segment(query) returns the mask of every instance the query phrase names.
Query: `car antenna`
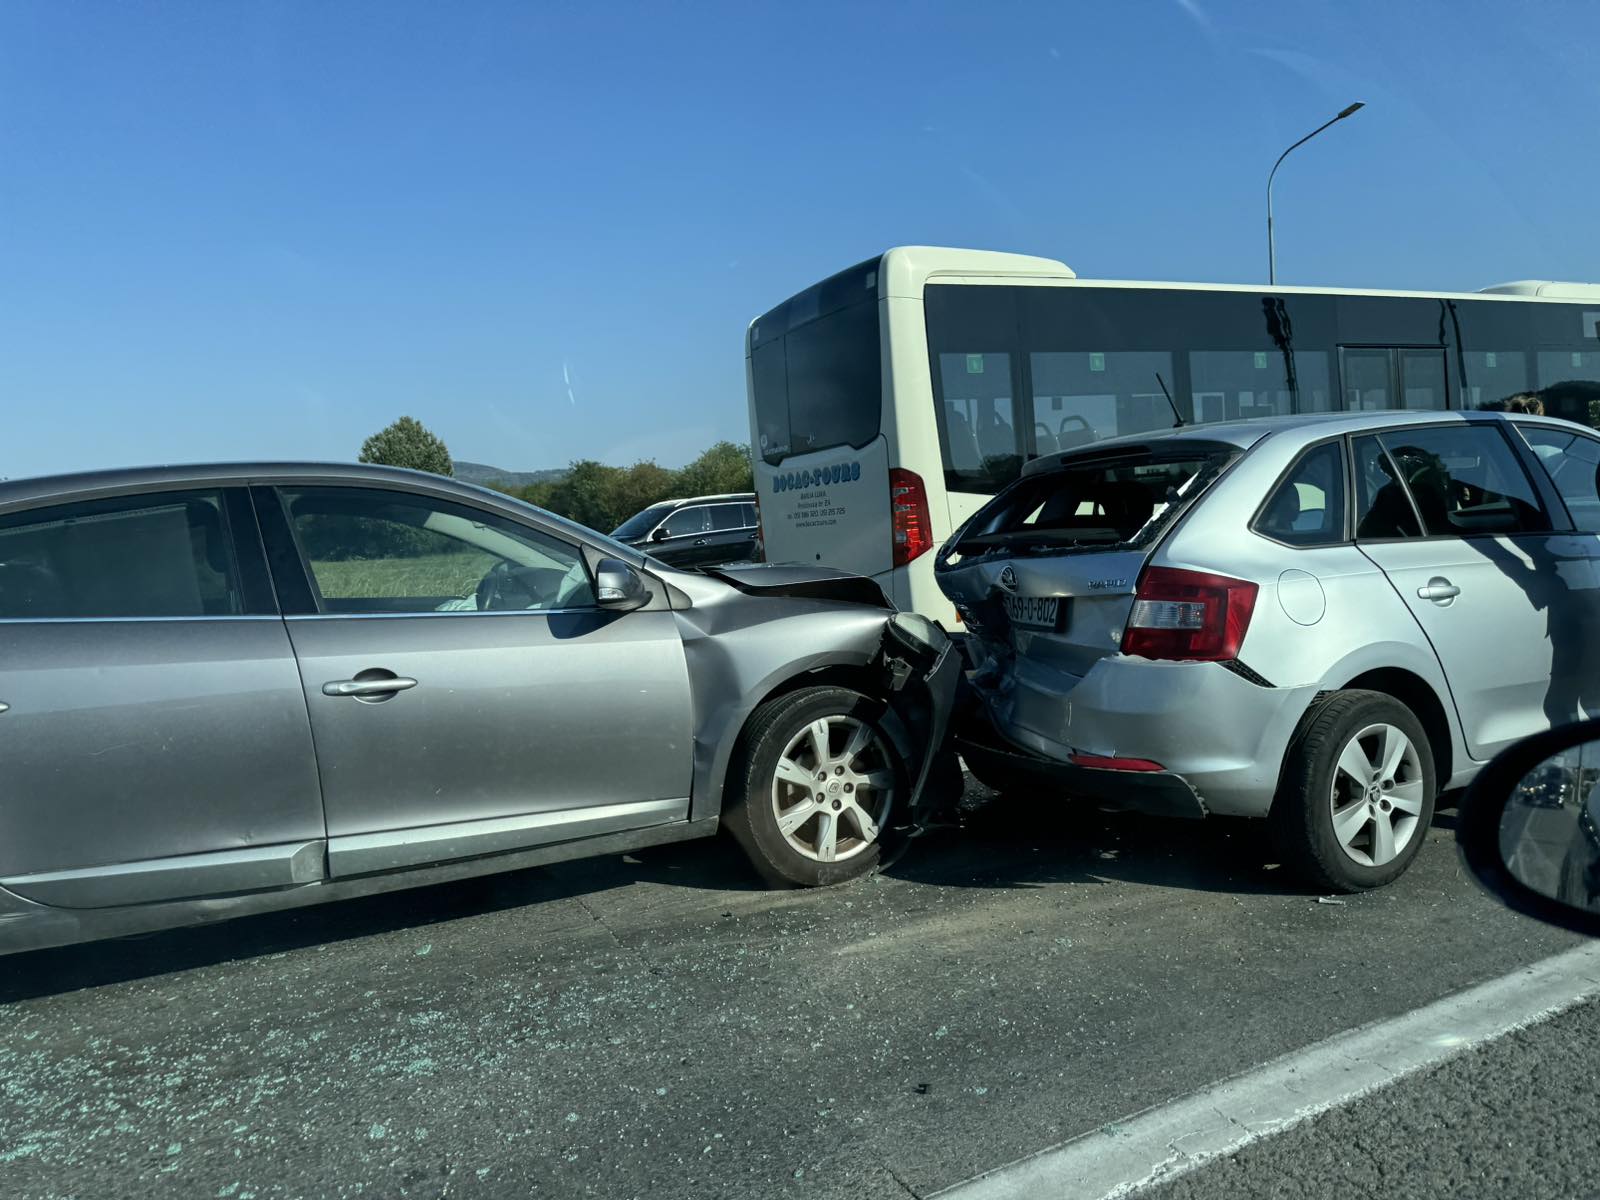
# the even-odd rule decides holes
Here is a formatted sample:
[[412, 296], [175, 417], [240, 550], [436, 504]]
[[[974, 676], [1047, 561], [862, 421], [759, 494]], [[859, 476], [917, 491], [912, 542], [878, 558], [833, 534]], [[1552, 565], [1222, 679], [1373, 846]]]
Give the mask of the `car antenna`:
[[1173, 428], [1182, 428], [1185, 423], [1159, 371], [1154, 375], [1175, 417], [1175, 423]]

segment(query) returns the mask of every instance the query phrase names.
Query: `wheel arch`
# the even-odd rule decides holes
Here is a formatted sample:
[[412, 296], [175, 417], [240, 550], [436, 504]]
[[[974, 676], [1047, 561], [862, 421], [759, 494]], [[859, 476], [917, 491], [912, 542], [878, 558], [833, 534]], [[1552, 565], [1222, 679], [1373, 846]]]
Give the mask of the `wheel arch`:
[[1403, 704], [1417, 717], [1427, 735], [1435, 769], [1438, 790], [1443, 790], [1453, 775], [1456, 761], [1455, 733], [1449, 710], [1432, 685], [1418, 674], [1401, 667], [1379, 667], [1362, 672], [1345, 682], [1339, 691], [1368, 690], [1388, 695]]
[[885, 707], [883, 731], [888, 736], [906, 771], [914, 774], [916, 764], [914, 741], [909, 728], [896, 709], [895, 698], [876, 662], [838, 662], [794, 673], [778, 680], [745, 711], [731, 742], [730, 751], [723, 762], [719, 782], [720, 794], [725, 795], [732, 775], [738, 769], [752, 717], [770, 701], [812, 687], [834, 686], [846, 688], [882, 702]]

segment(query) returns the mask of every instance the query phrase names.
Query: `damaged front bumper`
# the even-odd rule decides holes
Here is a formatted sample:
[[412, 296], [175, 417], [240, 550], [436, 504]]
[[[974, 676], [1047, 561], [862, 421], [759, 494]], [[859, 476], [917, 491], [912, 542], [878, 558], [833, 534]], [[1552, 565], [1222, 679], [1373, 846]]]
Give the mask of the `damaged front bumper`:
[[891, 706], [911, 735], [901, 752], [915, 772], [909, 804], [904, 811], [911, 833], [921, 829], [939, 798], [928, 788], [938, 757], [943, 750], [965, 666], [960, 650], [938, 626], [917, 614], [897, 613], [886, 622], [882, 655], [891, 691]]

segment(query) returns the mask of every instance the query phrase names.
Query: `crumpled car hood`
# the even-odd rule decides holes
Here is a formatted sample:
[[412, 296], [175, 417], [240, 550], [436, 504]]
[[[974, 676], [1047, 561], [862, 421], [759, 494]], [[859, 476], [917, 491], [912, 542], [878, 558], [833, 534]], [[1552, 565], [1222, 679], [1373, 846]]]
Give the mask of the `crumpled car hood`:
[[862, 604], [887, 609], [893, 608], [880, 587], [870, 579], [830, 567], [782, 564], [752, 564], [704, 569], [705, 574], [723, 581], [748, 595], [779, 596]]

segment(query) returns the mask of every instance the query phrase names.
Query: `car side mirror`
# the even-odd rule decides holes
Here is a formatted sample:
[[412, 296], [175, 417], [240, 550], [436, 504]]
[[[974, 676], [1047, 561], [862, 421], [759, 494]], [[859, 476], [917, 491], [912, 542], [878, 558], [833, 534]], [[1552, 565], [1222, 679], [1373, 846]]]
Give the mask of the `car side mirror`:
[[633, 568], [620, 560], [609, 558], [601, 560], [597, 566], [595, 576], [597, 605], [603, 609], [622, 612], [631, 611], [649, 602], [651, 593], [642, 576]]
[[1600, 935], [1600, 719], [1563, 726], [1520, 741], [1498, 755], [1477, 777], [1460, 807], [1458, 842], [1463, 856], [1478, 881], [1510, 907], [1544, 921], [1582, 932]]
[[649, 540], [652, 542], [660, 542], [666, 540], [669, 536], [664, 527], [657, 527], [651, 534]]

